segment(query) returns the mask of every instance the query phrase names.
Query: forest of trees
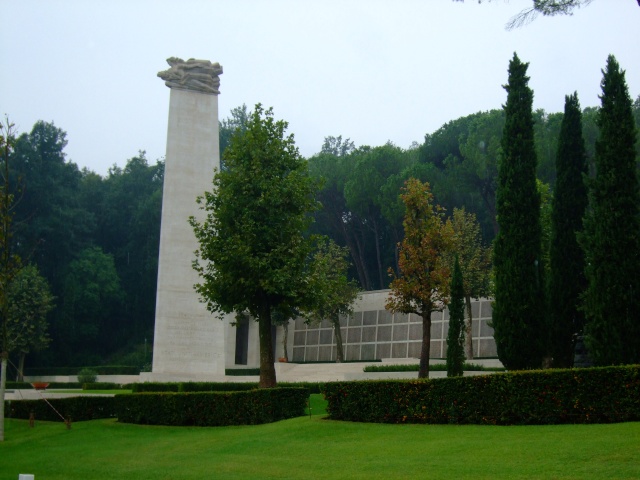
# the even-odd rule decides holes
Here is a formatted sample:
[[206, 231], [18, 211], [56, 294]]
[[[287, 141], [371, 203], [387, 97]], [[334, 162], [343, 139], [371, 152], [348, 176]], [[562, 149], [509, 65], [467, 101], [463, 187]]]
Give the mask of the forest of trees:
[[[123, 168], [113, 166], [105, 177], [80, 167], [65, 156], [66, 132], [52, 123], [38, 121], [29, 132], [19, 132], [8, 163], [15, 200], [14, 243], [24, 265], [33, 264], [48, 283], [54, 306], [48, 314], [49, 348], [29, 352], [25, 367], [115, 364], [141, 365], [149, 364], [153, 330], [164, 160], [149, 161], [143, 151], [128, 160]], [[435, 202], [445, 208], [448, 217], [460, 206], [477, 218], [483, 243], [490, 246], [499, 228], [496, 219], [496, 190], [498, 182], [498, 167], [505, 116], [503, 108], [454, 119], [434, 132], [426, 134], [423, 142], [405, 150], [389, 142], [380, 146], [355, 146], [348, 138], [327, 136], [318, 153], [307, 159], [312, 177], [323, 179], [318, 199], [322, 204], [309, 233], [324, 234], [351, 252], [351, 276], [364, 291], [389, 288], [389, 266], [398, 269], [398, 243], [402, 241], [404, 208], [399, 195], [404, 182], [411, 177], [430, 184]], [[537, 178], [552, 193], [556, 183], [555, 159], [563, 114], [533, 111], [535, 148], [537, 155]], [[582, 125], [587, 163], [592, 174], [599, 128], [597, 121], [599, 106], [582, 109]], [[227, 146], [234, 129], [243, 128], [249, 115], [244, 105], [231, 111], [231, 116], [220, 123], [221, 147]], [[640, 97], [636, 99], [632, 108], [636, 129], [640, 123]]]

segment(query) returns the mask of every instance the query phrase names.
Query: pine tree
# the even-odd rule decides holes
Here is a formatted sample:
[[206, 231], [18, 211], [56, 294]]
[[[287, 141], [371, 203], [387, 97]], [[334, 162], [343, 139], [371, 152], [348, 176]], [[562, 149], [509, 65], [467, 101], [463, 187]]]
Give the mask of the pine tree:
[[509, 65], [509, 80], [505, 88], [508, 94], [505, 109], [505, 124], [502, 140], [502, 154], [499, 165], [497, 196], [497, 211], [500, 230], [495, 241], [494, 259], [495, 275], [495, 301], [493, 313], [493, 325], [498, 355], [505, 367], [511, 370], [541, 367], [544, 347], [543, 332], [544, 304], [541, 253], [540, 198], [536, 185], [536, 167], [537, 161], [535, 149], [532, 110], [533, 91], [528, 87], [527, 63], [522, 63], [515, 53]]
[[548, 285], [549, 316], [550, 320], [550, 350], [554, 366], [567, 368], [573, 366], [574, 346], [575, 335], [583, 331], [584, 324], [584, 314], [579, 308], [579, 297], [586, 287], [586, 281], [584, 275], [584, 254], [577, 240], [577, 235], [582, 229], [582, 222], [587, 204], [587, 191], [585, 181], [588, 170], [586, 160], [585, 145], [582, 133], [582, 116], [577, 93], [565, 97], [565, 106], [558, 144], [556, 163], [557, 180], [552, 205], [551, 222], [551, 238], [549, 251], [550, 273]]
[[455, 257], [451, 283], [451, 298], [449, 306], [449, 327], [447, 341], [447, 353], [446, 357], [447, 371], [447, 376], [451, 377], [463, 375], [465, 357], [464, 350], [464, 342], [465, 336], [463, 327], [464, 323], [464, 290], [462, 274], [457, 254]]
[[583, 298], [586, 321], [586, 341], [595, 364], [602, 365], [640, 363], [640, 226], [640, 197], [636, 166], [636, 132], [632, 110], [632, 103], [625, 80], [625, 74], [614, 57], [610, 55], [603, 73], [601, 107], [598, 118], [600, 135], [597, 141], [595, 154], [596, 176], [590, 183], [589, 196], [589, 208], [584, 222], [585, 231], [581, 239], [585, 252], [585, 269], [588, 285]]

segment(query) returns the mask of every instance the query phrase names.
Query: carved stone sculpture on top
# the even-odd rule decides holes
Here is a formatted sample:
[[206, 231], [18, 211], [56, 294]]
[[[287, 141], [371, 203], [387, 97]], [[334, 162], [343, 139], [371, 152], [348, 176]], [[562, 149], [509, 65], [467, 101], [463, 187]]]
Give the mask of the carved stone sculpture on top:
[[223, 73], [223, 70], [219, 63], [212, 63], [207, 60], [202, 60], [190, 59], [186, 61], [176, 57], [172, 57], [166, 60], [171, 67], [167, 70], [159, 72], [157, 76], [165, 81], [165, 85], [172, 88], [191, 90], [209, 94], [219, 94], [219, 88], [220, 82], [219, 75]]

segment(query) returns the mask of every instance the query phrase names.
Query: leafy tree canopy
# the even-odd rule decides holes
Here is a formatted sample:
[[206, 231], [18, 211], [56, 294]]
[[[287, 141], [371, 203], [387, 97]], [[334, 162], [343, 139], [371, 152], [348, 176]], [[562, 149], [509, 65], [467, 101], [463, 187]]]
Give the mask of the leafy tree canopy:
[[390, 268], [389, 273], [392, 279], [390, 296], [385, 306], [391, 312], [413, 313], [423, 317], [423, 337], [420, 364], [419, 377], [428, 377], [429, 369], [431, 313], [444, 309], [449, 299], [451, 267], [449, 253], [453, 245], [453, 230], [450, 222], [444, 221], [444, 213], [441, 206], [434, 205], [428, 182], [423, 183], [415, 179], [408, 179], [402, 197], [406, 210], [404, 221], [404, 238], [399, 247], [398, 274]]
[[250, 115], [244, 133], [233, 136], [224, 156], [228, 169], [215, 173], [212, 190], [198, 200], [207, 215], [202, 221], [192, 217], [190, 221], [200, 246], [194, 266], [203, 280], [195, 287], [210, 311], [220, 316], [233, 312], [247, 312], [259, 322], [260, 348], [261, 386], [270, 387], [276, 384], [271, 338], [272, 311], [307, 306], [310, 300], [307, 278], [307, 261], [313, 246], [313, 240], [304, 236], [312, 218], [310, 214], [319, 207], [314, 197], [318, 185], [309, 175], [307, 162], [301, 157], [291, 135], [285, 136], [287, 122], [275, 120], [272, 109], [265, 111], [259, 103]]

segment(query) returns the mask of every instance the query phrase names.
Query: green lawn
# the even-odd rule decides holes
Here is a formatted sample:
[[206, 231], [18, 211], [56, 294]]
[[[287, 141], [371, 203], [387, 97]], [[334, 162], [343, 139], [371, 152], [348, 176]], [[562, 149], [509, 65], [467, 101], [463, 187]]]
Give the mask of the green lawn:
[[[640, 479], [640, 422], [602, 425], [502, 427], [476, 426], [381, 425], [329, 421], [317, 414], [266, 425], [238, 427], [186, 428], [129, 425], [107, 420], [74, 423], [70, 431], [61, 423], [38, 422], [35, 428], [30, 428], [27, 421], [7, 420], [6, 441], [0, 444], [0, 480], [16, 480], [19, 473], [34, 473], [36, 480], [135, 479], [370, 479], [496, 479]], [[312, 413], [323, 408], [317, 398], [312, 401]]]

